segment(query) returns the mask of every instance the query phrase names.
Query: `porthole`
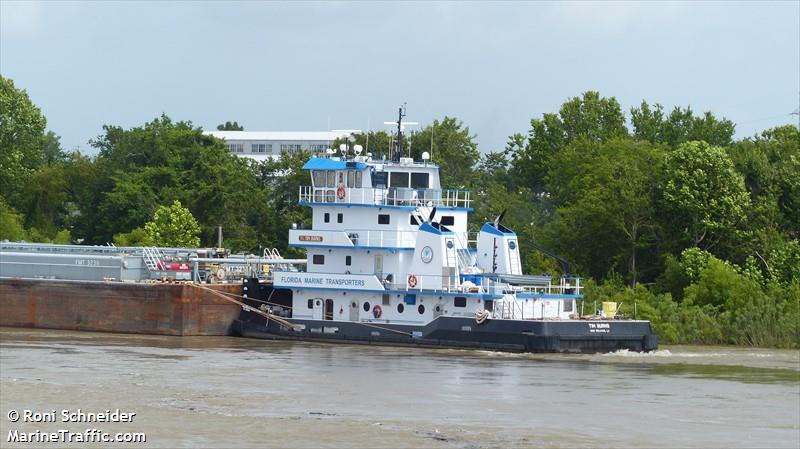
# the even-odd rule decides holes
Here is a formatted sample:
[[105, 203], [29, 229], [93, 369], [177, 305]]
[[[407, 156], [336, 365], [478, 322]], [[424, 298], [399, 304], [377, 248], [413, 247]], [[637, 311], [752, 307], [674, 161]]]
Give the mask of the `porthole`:
[[424, 314], [425, 310], [425, 309], [424, 305], [420, 304], [418, 307], [418, 313], [420, 314]]
[[435, 305], [435, 312], [441, 312], [441, 308], [438, 304], [436, 307]]
[[357, 308], [357, 304], [354, 300], [351, 304], [352, 309], [353, 308]]
[[404, 311], [404, 304], [402, 303], [398, 303], [397, 308], [398, 313], [403, 313]]
[[369, 302], [365, 302], [363, 305], [363, 309], [365, 312], [369, 312], [371, 307]]

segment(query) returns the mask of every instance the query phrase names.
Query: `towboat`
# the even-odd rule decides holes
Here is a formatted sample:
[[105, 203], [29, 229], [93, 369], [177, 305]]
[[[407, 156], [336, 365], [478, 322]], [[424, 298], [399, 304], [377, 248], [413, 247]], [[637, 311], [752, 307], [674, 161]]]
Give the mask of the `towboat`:
[[[261, 313], [243, 313], [235, 325], [235, 331], [244, 337], [457, 348], [468, 348], [520, 352], [599, 352], [620, 350], [649, 351], [657, 349], [658, 341], [648, 321], [607, 316], [601, 313], [582, 316], [578, 309], [582, 288], [580, 277], [523, 274], [517, 234], [498, 219], [483, 224], [476, 233], [468, 229], [468, 213], [473, 210], [469, 191], [441, 189], [439, 167], [431, 162], [427, 152], [420, 161], [401, 156], [401, 147], [396, 144], [390, 157], [374, 158], [357, 145], [350, 151], [344, 146], [339, 157], [331, 150], [325, 157], [313, 157], [302, 167], [310, 173], [310, 184], [299, 188], [299, 203], [312, 209], [311, 229], [289, 229], [289, 246], [304, 248], [307, 254], [307, 271], [271, 271], [271, 283], [253, 277], [242, 281], [245, 310], [258, 309]], [[402, 142], [402, 109], [400, 110], [396, 142]]]

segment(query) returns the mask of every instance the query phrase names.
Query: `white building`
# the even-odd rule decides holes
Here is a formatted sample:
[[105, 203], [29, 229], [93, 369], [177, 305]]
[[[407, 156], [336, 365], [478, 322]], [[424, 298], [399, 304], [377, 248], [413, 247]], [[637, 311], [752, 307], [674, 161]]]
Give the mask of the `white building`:
[[324, 154], [327, 148], [331, 148], [335, 140], [339, 138], [347, 138], [356, 133], [362, 132], [358, 130], [333, 130], [322, 132], [272, 132], [250, 131], [208, 131], [204, 133], [224, 140], [230, 152], [239, 156], [255, 159], [260, 161], [269, 158], [277, 158], [284, 153], [292, 153], [304, 151], [320, 154]]

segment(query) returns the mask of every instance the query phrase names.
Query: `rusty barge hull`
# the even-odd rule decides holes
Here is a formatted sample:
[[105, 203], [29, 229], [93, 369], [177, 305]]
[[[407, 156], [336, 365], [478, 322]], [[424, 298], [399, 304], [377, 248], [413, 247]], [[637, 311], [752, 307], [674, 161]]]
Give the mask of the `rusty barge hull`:
[[[181, 336], [211, 336], [232, 335], [234, 321], [240, 316], [240, 307], [188, 283], [133, 283], [35, 279], [0, 278], [0, 326], [17, 327]], [[216, 291], [241, 294], [241, 284], [206, 285]]]

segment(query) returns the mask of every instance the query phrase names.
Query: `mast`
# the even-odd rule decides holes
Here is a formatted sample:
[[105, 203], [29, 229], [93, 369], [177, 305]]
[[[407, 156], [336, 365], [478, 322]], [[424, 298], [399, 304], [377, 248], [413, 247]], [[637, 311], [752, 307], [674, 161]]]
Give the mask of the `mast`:
[[399, 162], [402, 154], [402, 120], [406, 115], [406, 105], [405, 103], [398, 109], [397, 131], [397, 135], [395, 149], [393, 157], [393, 162]]

